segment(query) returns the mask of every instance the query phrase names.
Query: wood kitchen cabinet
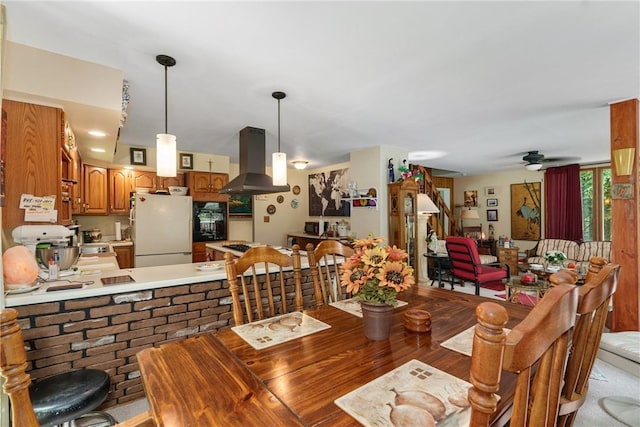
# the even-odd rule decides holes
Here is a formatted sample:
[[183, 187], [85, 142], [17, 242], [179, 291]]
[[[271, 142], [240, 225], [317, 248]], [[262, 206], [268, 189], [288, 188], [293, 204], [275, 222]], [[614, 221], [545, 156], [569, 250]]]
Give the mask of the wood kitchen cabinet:
[[131, 185], [130, 180], [130, 170], [124, 169], [109, 169], [108, 174], [108, 178], [109, 184], [108, 188], [109, 210], [110, 214], [129, 215]]
[[168, 186], [174, 186], [185, 187], [185, 174], [178, 172], [176, 177], [157, 177], [156, 189], [159, 190], [168, 191]]
[[71, 223], [71, 203], [67, 197], [63, 198], [63, 178], [69, 179], [69, 165], [68, 154], [63, 165], [62, 159], [65, 118], [62, 109], [8, 100], [2, 100], [3, 117], [6, 113], [6, 143], [4, 156], [5, 178], [5, 204], [2, 209], [3, 227], [12, 228], [24, 224], [25, 209], [19, 209], [22, 193], [37, 196], [55, 195], [55, 208], [58, 212], [57, 223], [67, 225]]
[[228, 183], [228, 174], [205, 172], [188, 172], [186, 177], [187, 185], [189, 188], [189, 193], [193, 198], [194, 201], [204, 201], [211, 200], [211, 195], [219, 195], [219, 190]]
[[131, 191], [135, 191], [136, 188], [142, 188], [149, 189], [149, 191], [156, 191], [156, 185], [157, 177], [155, 172], [135, 170], [130, 170], [130, 185]]
[[72, 214], [82, 214], [84, 206], [83, 182], [82, 169], [82, 163], [79, 151], [77, 149], [70, 151], [71, 159], [71, 172], [72, 178], [76, 181], [71, 188], [71, 202]]
[[108, 172], [106, 168], [90, 165], [84, 165], [83, 182], [84, 205], [83, 214], [88, 215], [108, 215]]
[[192, 242], [192, 262], [196, 263], [197, 262], [207, 262], [207, 253], [206, 242]]
[[118, 263], [120, 269], [133, 268], [134, 266], [134, 248], [133, 244], [128, 246], [113, 246], [113, 251], [115, 252]]

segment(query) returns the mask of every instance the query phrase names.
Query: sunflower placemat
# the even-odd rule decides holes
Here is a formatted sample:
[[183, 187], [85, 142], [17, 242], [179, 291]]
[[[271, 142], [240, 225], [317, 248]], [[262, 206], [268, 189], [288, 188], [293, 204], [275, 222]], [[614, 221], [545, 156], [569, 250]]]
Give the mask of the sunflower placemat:
[[[347, 312], [353, 315], [358, 317], [362, 317], [362, 312], [360, 302], [355, 300], [354, 298], [350, 298], [352, 299], [347, 299], [330, 303], [330, 305], [334, 307]], [[398, 308], [408, 304], [407, 302], [398, 300], [398, 305], [394, 308]]]
[[259, 350], [266, 348], [320, 331], [330, 328], [331, 326], [312, 317], [300, 312], [295, 312], [230, 328], [255, 349]]
[[422, 362], [414, 359], [378, 378], [335, 400], [335, 404], [365, 426], [376, 427], [407, 425], [426, 426], [448, 427], [457, 426], [468, 426], [470, 418], [470, 405], [467, 399], [467, 393], [472, 384]]
[[[443, 347], [460, 353], [471, 357], [472, 352], [473, 340], [475, 328], [475, 325], [452, 337], [440, 344]], [[511, 329], [504, 328], [505, 333], [509, 333]]]

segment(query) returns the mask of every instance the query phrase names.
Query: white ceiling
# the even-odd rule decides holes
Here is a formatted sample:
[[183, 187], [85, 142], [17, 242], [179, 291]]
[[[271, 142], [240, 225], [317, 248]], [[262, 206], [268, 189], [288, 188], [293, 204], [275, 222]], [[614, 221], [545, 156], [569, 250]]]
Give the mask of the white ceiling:
[[[156, 133], [164, 132], [164, 68], [155, 62], [156, 54], [171, 54], [178, 63], [168, 71], [169, 103], [168, 131], [178, 136], [178, 150], [226, 155], [237, 163], [239, 130], [249, 125], [267, 130], [267, 152], [277, 151], [277, 104], [270, 94], [278, 89], [288, 94], [281, 104], [281, 145], [289, 160], [306, 159], [312, 168], [349, 160], [350, 151], [377, 145], [403, 147], [408, 151], [429, 150], [441, 157], [413, 163], [470, 175], [521, 168], [524, 151], [539, 150], [548, 157], [578, 157], [583, 164], [609, 160], [609, 102], [640, 97], [640, 2], [571, 1], [559, 2], [366, 2], [267, 2], [189, 2], [167, 1], [111, 2], [6, 1], [7, 40], [121, 70], [130, 85], [129, 115], [120, 137], [121, 145], [154, 146]], [[86, 135], [75, 135], [80, 142]]]

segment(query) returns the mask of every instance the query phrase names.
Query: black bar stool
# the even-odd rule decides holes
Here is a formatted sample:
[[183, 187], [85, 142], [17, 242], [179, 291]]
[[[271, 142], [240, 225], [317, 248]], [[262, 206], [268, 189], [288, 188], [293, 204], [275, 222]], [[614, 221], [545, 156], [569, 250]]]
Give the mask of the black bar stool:
[[112, 426], [118, 423], [109, 413], [92, 411], [104, 402], [109, 392], [110, 380], [106, 372], [94, 369], [81, 369], [59, 374], [33, 382], [29, 389], [33, 409], [41, 427], [46, 427], [60, 425], [76, 426], [75, 420], [82, 418], [95, 418], [98, 424], [81, 424], [86, 425]]

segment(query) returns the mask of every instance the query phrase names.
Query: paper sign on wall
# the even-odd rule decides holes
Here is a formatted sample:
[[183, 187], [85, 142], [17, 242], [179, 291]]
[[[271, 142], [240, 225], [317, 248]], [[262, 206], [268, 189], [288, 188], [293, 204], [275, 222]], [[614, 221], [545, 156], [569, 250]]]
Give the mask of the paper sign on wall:
[[55, 196], [36, 196], [29, 194], [22, 194], [19, 207], [22, 209], [55, 209]]
[[57, 211], [55, 208], [55, 202], [56, 196], [36, 196], [29, 194], [22, 194], [20, 201], [20, 208], [25, 210], [24, 222], [50, 222], [54, 223], [57, 222]]

